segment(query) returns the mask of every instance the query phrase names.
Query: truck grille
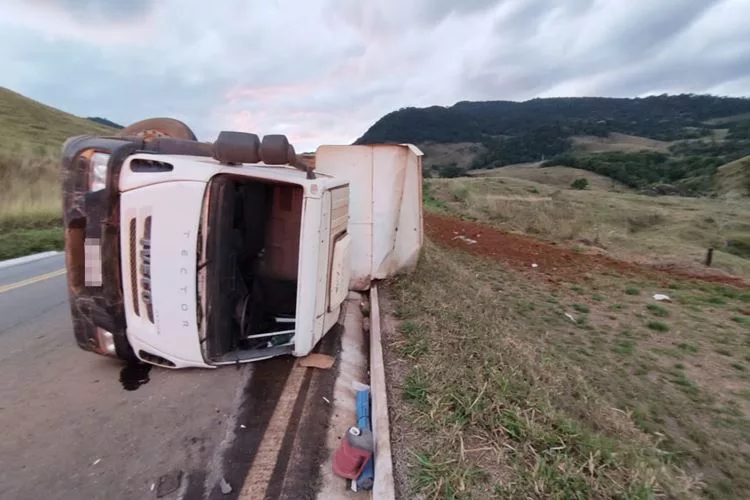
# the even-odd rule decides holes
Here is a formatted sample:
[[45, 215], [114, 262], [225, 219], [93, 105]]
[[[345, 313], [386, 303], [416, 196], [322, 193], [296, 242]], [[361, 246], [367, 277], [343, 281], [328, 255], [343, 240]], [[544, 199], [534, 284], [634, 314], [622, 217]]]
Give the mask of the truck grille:
[[138, 295], [137, 264], [136, 243], [137, 239], [136, 230], [136, 219], [132, 218], [129, 222], [129, 247], [130, 251], [129, 260], [131, 288], [133, 307], [134, 313], [138, 316], [140, 316], [140, 303]]
[[140, 268], [141, 272], [141, 288], [140, 295], [146, 307], [146, 312], [148, 320], [152, 323], [154, 322], [152, 301], [151, 280], [151, 238], [152, 216], [146, 216], [144, 223], [144, 227], [143, 236], [140, 241], [141, 251], [141, 264]]
[[151, 299], [151, 272], [150, 268], [151, 260], [151, 228], [152, 224], [151, 215], [143, 218], [143, 230], [139, 240], [138, 235], [138, 220], [134, 218], [129, 219], [129, 258], [131, 294], [134, 314], [140, 317], [144, 307], [146, 317], [150, 322], [154, 323], [153, 310]]

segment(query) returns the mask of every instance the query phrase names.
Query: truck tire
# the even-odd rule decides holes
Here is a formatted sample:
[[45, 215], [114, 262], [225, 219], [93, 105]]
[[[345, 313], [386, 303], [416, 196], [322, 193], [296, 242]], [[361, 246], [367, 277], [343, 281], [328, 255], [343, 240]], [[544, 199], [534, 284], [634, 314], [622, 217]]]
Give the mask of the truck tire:
[[260, 153], [263, 162], [269, 165], [282, 165], [287, 163], [289, 156], [289, 149], [290, 145], [286, 136], [284, 135], [275, 134], [264, 136], [261, 144]]
[[242, 132], [228, 131], [221, 131], [213, 146], [213, 158], [222, 163], [227, 164], [258, 163], [260, 160], [260, 149], [261, 145], [259, 137], [255, 134]]
[[128, 126], [121, 130], [117, 135], [121, 137], [136, 136], [148, 140], [158, 137], [169, 137], [177, 139], [193, 140], [197, 140], [196, 136], [190, 128], [184, 123], [176, 119], [160, 117], [162, 118], [152, 118], [139, 121]]

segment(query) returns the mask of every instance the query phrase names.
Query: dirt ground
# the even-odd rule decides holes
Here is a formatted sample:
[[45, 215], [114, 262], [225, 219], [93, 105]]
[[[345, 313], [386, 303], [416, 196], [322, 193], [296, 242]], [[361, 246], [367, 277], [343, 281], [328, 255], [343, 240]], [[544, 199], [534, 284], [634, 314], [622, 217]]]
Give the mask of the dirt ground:
[[525, 236], [503, 232], [484, 224], [458, 219], [449, 216], [433, 213], [426, 213], [424, 217], [426, 235], [435, 242], [446, 247], [463, 250], [476, 256], [492, 258], [516, 269], [532, 271], [542, 275], [551, 283], [556, 283], [561, 280], [570, 281], [585, 280], [590, 272], [612, 271], [622, 275], [667, 280], [675, 278], [731, 285], [739, 288], [748, 289], [750, 285], [741, 278], [712, 272], [708, 269], [704, 272], [695, 272], [679, 269], [660, 269], [617, 260], [600, 254], [579, 252], [572, 249], [544, 242]]

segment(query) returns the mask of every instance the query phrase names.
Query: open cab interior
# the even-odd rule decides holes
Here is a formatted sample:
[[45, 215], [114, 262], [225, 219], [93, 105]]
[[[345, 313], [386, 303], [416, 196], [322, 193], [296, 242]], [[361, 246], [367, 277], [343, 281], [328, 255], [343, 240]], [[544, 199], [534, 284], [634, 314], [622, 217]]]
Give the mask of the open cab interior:
[[304, 192], [301, 186], [262, 179], [223, 174], [213, 178], [207, 187], [199, 240], [198, 271], [198, 303], [201, 347], [207, 363], [219, 365], [266, 358], [293, 352], [294, 343], [298, 271]]

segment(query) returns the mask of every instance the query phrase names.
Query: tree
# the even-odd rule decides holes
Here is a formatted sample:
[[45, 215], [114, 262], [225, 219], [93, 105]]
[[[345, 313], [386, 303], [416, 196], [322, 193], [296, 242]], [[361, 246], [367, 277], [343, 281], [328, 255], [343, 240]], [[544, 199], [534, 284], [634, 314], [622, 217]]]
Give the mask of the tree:
[[455, 178], [460, 176], [465, 172], [461, 168], [455, 164], [451, 164], [445, 165], [438, 167], [438, 170], [440, 177], [447, 178]]
[[578, 178], [571, 183], [571, 188], [579, 190], [585, 190], [589, 185], [589, 181], [585, 178]]

